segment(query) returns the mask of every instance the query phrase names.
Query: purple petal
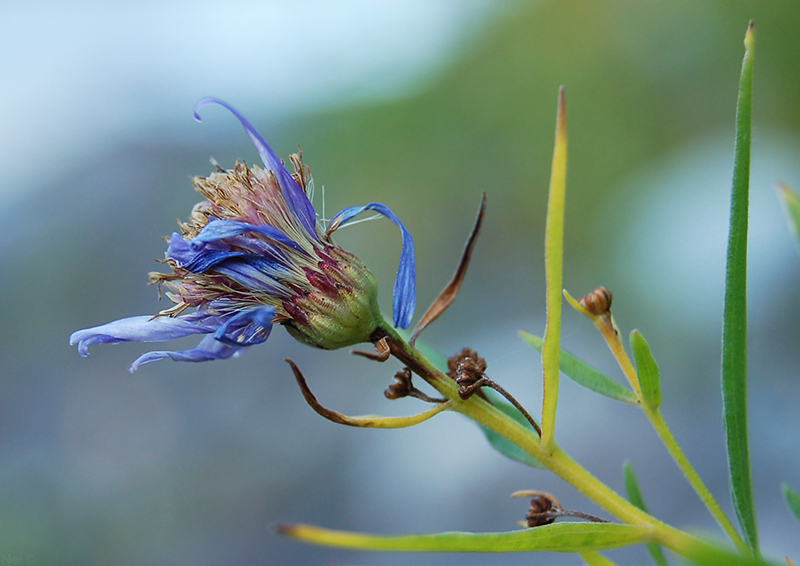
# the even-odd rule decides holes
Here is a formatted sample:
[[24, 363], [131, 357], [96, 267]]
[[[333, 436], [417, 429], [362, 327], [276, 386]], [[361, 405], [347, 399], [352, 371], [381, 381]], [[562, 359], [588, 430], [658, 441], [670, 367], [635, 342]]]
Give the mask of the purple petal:
[[269, 267], [268, 272], [275, 273], [285, 270], [283, 267], [287, 261], [285, 255], [268, 244], [262, 241], [249, 238], [239, 238], [237, 245], [246, 246], [257, 249], [260, 253], [252, 253], [241, 251], [231, 251], [229, 246], [219, 241], [216, 247], [206, 246], [199, 250], [193, 247], [177, 233], [173, 233], [167, 252], [168, 256], [177, 262], [178, 266], [193, 273], [203, 273], [223, 262], [236, 260], [246, 262], [259, 262]]
[[81, 356], [88, 356], [88, 346], [94, 344], [113, 344], [130, 341], [151, 342], [160, 342], [200, 333], [209, 333], [215, 331], [220, 324], [218, 316], [209, 316], [198, 313], [182, 317], [163, 317], [139, 316], [121, 319], [99, 326], [74, 332], [70, 338], [70, 345], [78, 344], [78, 350]]
[[255, 225], [243, 222], [228, 220], [212, 220], [202, 229], [198, 235], [188, 243], [194, 250], [199, 251], [208, 243], [215, 242], [226, 238], [230, 238], [251, 232], [259, 234], [268, 238], [273, 241], [286, 245], [300, 252], [304, 251], [300, 244], [291, 239], [287, 236], [279, 229], [275, 227], [267, 225]]
[[215, 339], [230, 346], [247, 346], [262, 343], [269, 337], [275, 312], [274, 307], [260, 306], [240, 312], [229, 319], [221, 326], [217, 330], [214, 335]]
[[399, 219], [388, 207], [379, 203], [372, 203], [365, 206], [347, 208], [338, 213], [332, 220], [330, 225], [341, 226], [347, 223], [360, 213], [366, 210], [373, 210], [386, 217], [398, 226], [402, 232], [403, 247], [393, 294], [393, 303], [394, 325], [400, 328], [407, 328], [411, 322], [414, 314], [416, 302], [416, 293], [415, 289], [416, 283], [415, 250], [412, 236]]
[[173, 233], [171, 237], [167, 252], [168, 257], [177, 262], [178, 266], [193, 273], [203, 273], [215, 265], [229, 258], [247, 255], [245, 252], [235, 252], [227, 250], [213, 249], [210, 247], [206, 247], [200, 250], [195, 249], [177, 233]]
[[198, 113], [202, 108], [210, 104], [217, 104], [229, 110], [240, 122], [256, 148], [265, 166], [274, 173], [282, 189], [284, 197], [289, 207], [298, 218], [310, 236], [316, 240], [316, 213], [307, 196], [288, 171], [274, 152], [248, 120], [234, 108], [225, 102], [215, 98], [209, 97], [201, 100], [195, 107], [194, 116], [197, 121], [202, 121]]
[[285, 271], [276, 269], [274, 265], [269, 262], [258, 257], [248, 256], [243, 261], [233, 260], [225, 261], [215, 266], [215, 272], [229, 277], [236, 281], [249, 290], [261, 292], [282, 297], [286, 296], [289, 289], [282, 282], [286, 275]]
[[217, 359], [226, 359], [238, 353], [241, 347], [227, 345], [215, 339], [214, 336], [205, 336], [195, 349], [180, 351], [154, 351], [144, 354], [135, 360], [129, 369], [130, 373], [134, 373], [140, 365], [167, 358], [170, 358], [175, 361], [188, 362], [198, 362], [209, 361]]

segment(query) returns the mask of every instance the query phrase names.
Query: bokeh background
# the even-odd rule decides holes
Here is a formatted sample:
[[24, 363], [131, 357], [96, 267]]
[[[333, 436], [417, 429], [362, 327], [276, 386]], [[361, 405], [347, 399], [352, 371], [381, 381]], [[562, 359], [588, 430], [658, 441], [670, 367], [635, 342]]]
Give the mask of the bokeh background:
[[[39, 565], [394, 564], [580, 564], [573, 555], [425, 556], [362, 554], [305, 546], [271, 534], [270, 523], [290, 520], [381, 533], [512, 530], [527, 504], [507, 497], [517, 488], [543, 489], [556, 495], [566, 507], [596, 513], [598, 509], [557, 478], [504, 459], [489, 448], [473, 424], [449, 414], [406, 431], [344, 429], [319, 418], [304, 403], [283, 357], [297, 359], [322, 402], [346, 413], [410, 414], [421, 409], [413, 400], [386, 401], [382, 394], [397, 367], [302, 347], [277, 328], [268, 342], [224, 363], [147, 365], [131, 376], [126, 367], [148, 347], [138, 343], [95, 348], [87, 360], [66, 344], [71, 331], [164, 307], [146, 281], [171, 232], [197, 200], [188, 178], [211, 173], [210, 156], [224, 166], [258, 157], [237, 122], [221, 109], [206, 109], [203, 125], [192, 121], [191, 109], [204, 96], [219, 96], [241, 109], [283, 157], [301, 144], [328, 216], [346, 206], [383, 201], [402, 218], [416, 239], [420, 313], [451, 276], [483, 191], [488, 193], [488, 217], [460, 298], [423, 338], [447, 354], [469, 345], [488, 359], [489, 374], [532, 409], [542, 402], [539, 356], [520, 341], [516, 331], [543, 332], [543, 230], [558, 85], [566, 83], [570, 134], [565, 286], [577, 297], [602, 284], [615, 292], [614, 313], [624, 334], [637, 327], [646, 335], [661, 367], [665, 417], [711, 490], [730, 512], [719, 388], [720, 330], [736, 92], [748, 19], [756, 20], [757, 47], [750, 251], [750, 423], [755, 491], [764, 550], [772, 556], [800, 558], [800, 527], [782, 502], [779, 485], [785, 481], [800, 490], [800, 300], [800, 261], [773, 190], [776, 180], [800, 189], [800, 4], [786, 0], [629, 0], [509, 3], [422, 0], [398, 2], [139, 2], [30, 2], [5, 5], [0, 23], [0, 232], [0, 554]], [[653, 514], [678, 526], [718, 534], [714, 523], [673, 465], [642, 415], [563, 381], [557, 436], [566, 449], [613, 488], [622, 490], [621, 463], [632, 461]], [[390, 222], [374, 221], [340, 231], [337, 241], [366, 260], [381, 282], [386, 312], [401, 242]], [[616, 378], [620, 374], [591, 324], [565, 308], [563, 346]], [[609, 553], [624, 564], [645, 563], [643, 547]]]

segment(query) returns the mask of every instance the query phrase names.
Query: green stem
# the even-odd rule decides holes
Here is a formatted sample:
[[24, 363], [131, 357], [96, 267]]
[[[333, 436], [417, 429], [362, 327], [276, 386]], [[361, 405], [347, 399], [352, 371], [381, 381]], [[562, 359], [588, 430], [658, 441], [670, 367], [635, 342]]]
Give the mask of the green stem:
[[752, 556], [752, 552], [729, 519], [722, 510], [691, 464], [674, 437], [659, 410], [652, 411], [644, 409], [655, 430], [670, 454], [684, 475], [720, 526], [730, 538], [743, 556]]
[[458, 395], [458, 387], [454, 381], [445, 375], [414, 348], [408, 345], [390, 325], [383, 323], [373, 335], [375, 342], [387, 335], [391, 353], [418, 375], [422, 377], [441, 394], [452, 402], [452, 409], [479, 423], [514, 443], [540, 462], [551, 471], [613, 515], [625, 523], [652, 528], [653, 541], [684, 556], [708, 545], [686, 533], [664, 523], [638, 508], [616, 493], [573, 460], [554, 441], [545, 447], [538, 436], [478, 396], [473, 396], [466, 400], [461, 400]]

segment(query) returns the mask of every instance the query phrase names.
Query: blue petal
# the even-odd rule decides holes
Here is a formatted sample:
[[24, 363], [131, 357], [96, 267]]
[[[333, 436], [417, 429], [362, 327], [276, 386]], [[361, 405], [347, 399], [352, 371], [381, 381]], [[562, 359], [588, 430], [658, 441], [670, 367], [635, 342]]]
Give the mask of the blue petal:
[[238, 353], [241, 347], [227, 345], [215, 339], [214, 336], [205, 336], [195, 349], [180, 351], [154, 351], [144, 354], [135, 360], [128, 370], [132, 373], [135, 372], [140, 365], [167, 358], [171, 358], [173, 361], [190, 362], [198, 362], [209, 361], [217, 359], [226, 359]]
[[260, 306], [240, 312], [229, 319], [221, 326], [217, 330], [214, 335], [215, 339], [230, 346], [247, 346], [262, 343], [269, 337], [275, 312], [274, 307]]
[[207, 247], [200, 250], [195, 249], [177, 233], [173, 233], [171, 237], [167, 252], [168, 257], [178, 263], [178, 266], [193, 273], [203, 273], [215, 265], [229, 258], [242, 256], [247, 254], [244, 252], [235, 252], [227, 250], [214, 249]]
[[194, 349], [181, 351], [152, 351], [142, 355], [134, 361], [130, 368], [131, 373], [135, 372], [140, 365], [168, 358], [174, 361], [187, 362], [200, 362], [218, 359], [226, 359], [238, 353], [242, 347], [263, 343], [268, 337], [271, 331], [274, 314], [274, 308], [266, 306], [258, 306], [238, 313], [228, 318], [228, 320], [218, 327], [213, 335], [207, 336]]
[[195, 107], [194, 116], [197, 121], [201, 121], [198, 112], [204, 107], [210, 104], [217, 104], [229, 110], [241, 123], [257, 150], [265, 166], [275, 174], [282, 189], [284, 197], [289, 207], [298, 218], [310, 236], [316, 240], [316, 213], [307, 196], [288, 171], [274, 152], [248, 120], [235, 109], [224, 101], [210, 97], [202, 99]]
[[272, 246], [262, 241], [249, 238], [240, 238], [236, 245], [245, 246], [257, 249], [260, 253], [251, 253], [240, 251], [231, 251], [229, 246], [221, 242], [218, 243], [219, 249], [206, 246], [198, 250], [176, 233], [173, 233], [168, 248], [167, 253], [170, 258], [177, 262], [178, 266], [193, 273], [203, 273], [223, 262], [237, 258], [239, 262], [258, 261], [270, 267], [269, 271], [275, 273], [281, 271], [287, 260], [283, 254]]
[[222, 262], [215, 266], [215, 272], [231, 278], [249, 290], [261, 292], [276, 296], [285, 297], [290, 289], [280, 281], [287, 275], [285, 271], [276, 269], [273, 264], [256, 256], [247, 256], [244, 261], [233, 259]]
[[416, 293], [415, 289], [416, 281], [415, 252], [413, 239], [410, 233], [395, 214], [385, 205], [378, 203], [372, 203], [365, 206], [347, 208], [338, 213], [332, 220], [330, 226], [341, 226], [347, 223], [360, 213], [366, 210], [373, 210], [389, 219], [400, 228], [403, 240], [403, 246], [393, 296], [393, 303], [394, 325], [400, 328], [407, 328], [410, 324], [414, 314], [416, 302]]
[[202, 250], [205, 244], [240, 235], [251, 232], [259, 234], [268, 238], [273, 241], [281, 243], [300, 252], [304, 251], [302, 247], [296, 242], [288, 237], [278, 228], [268, 225], [255, 225], [243, 222], [228, 220], [211, 220], [188, 244], [197, 251]]
[[78, 350], [81, 356], [88, 356], [88, 346], [94, 344], [113, 344], [130, 341], [151, 342], [161, 342], [194, 334], [214, 332], [219, 326], [220, 322], [218, 315], [209, 316], [202, 313], [194, 313], [183, 317], [163, 317], [139, 316], [121, 319], [99, 326], [74, 332], [70, 338], [70, 345], [78, 345]]

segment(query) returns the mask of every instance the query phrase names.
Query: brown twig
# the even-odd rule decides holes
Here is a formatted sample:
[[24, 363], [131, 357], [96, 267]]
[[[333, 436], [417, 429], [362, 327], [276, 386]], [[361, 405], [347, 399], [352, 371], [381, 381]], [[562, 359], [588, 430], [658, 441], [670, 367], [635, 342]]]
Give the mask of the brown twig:
[[358, 350], [352, 350], [350, 353], [364, 357], [373, 361], [382, 362], [386, 362], [389, 358], [391, 354], [387, 341], [388, 337], [384, 336], [374, 344], [375, 349], [377, 353], [369, 352]]

